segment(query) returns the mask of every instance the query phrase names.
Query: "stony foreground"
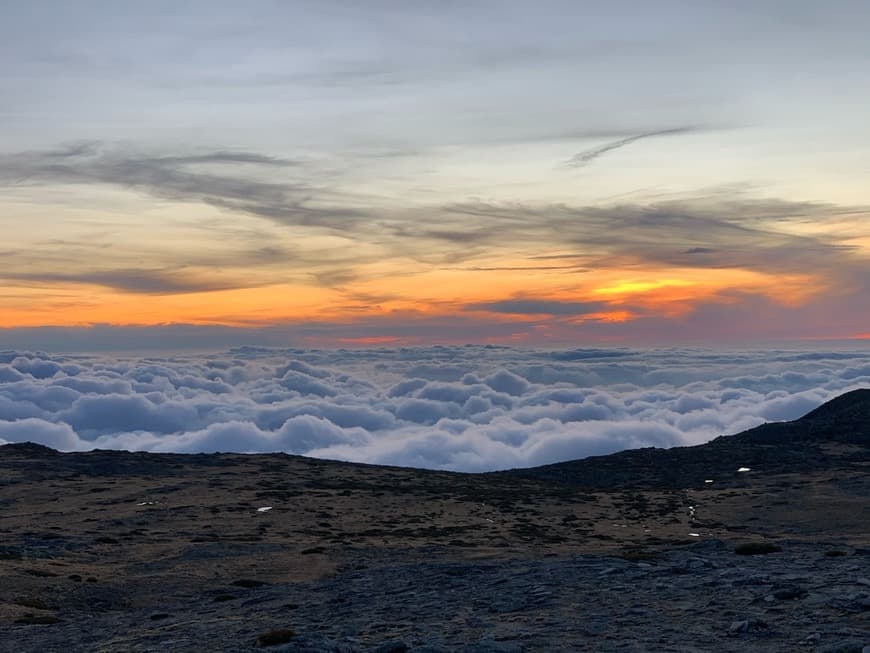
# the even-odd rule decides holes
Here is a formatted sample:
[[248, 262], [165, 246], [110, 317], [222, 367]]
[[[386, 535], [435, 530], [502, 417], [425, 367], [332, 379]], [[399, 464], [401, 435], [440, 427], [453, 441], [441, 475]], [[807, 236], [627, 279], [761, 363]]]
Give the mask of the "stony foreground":
[[[589, 555], [524, 560], [403, 562], [400, 552], [392, 560], [362, 561], [318, 583], [256, 583], [252, 578], [217, 584], [209, 591], [169, 597], [157, 605], [137, 609], [111, 604], [120, 597], [96, 584], [80, 586], [91, 602], [90, 614], [48, 625], [20, 625], [3, 628], [5, 651], [254, 651], [257, 637], [273, 629], [291, 629], [297, 634], [286, 643], [265, 648], [272, 651], [418, 651], [512, 652], [517, 651], [793, 651], [862, 652], [870, 642], [870, 550], [786, 541], [781, 552], [750, 556], [738, 555], [719, 540], [707, 540], [636, 560]], [[429, 553], [437, 560], [445, 552], [434, 550]]]

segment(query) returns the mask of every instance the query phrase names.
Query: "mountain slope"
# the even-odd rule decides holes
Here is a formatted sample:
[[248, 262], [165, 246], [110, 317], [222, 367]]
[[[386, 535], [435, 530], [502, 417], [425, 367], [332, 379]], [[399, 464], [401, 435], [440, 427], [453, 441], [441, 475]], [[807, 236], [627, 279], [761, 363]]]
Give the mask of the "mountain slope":
[[[520, 470], [511, 470], [500, 474], [519, 478], [544, 480], [563, 484], [593, 488], [646, 487], [673, 488], [703, 486], [707, 480], [713, 480], [718, 486], [741, 483], [747, 475], [817, 471], [835, 467], [849, 468], [866, 466], [870, 460], [870, 389], [860, 389], [841, 395], [795, 421], [765, 424], [733, 436], [721, 436], [703, 445], [665, 449], [645, 448]], [[749, 467], [751, 472], [738, 472], [741, 467]]]

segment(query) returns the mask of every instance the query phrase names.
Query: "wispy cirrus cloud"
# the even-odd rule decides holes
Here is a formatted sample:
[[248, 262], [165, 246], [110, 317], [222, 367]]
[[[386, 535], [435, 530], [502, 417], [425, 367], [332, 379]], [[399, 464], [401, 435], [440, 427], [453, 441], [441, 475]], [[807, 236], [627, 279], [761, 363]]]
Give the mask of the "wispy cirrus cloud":
[[[159, 156], [108, 148], [98, 143], [81, 143], [56, 149], [0, 155], [0, 182], [10, 185], [101, 184], [143, 192], [155, 198], [210, 205], [237, 214], [266, 218], [278, 226], [321, 229], [353, 237], [358, 242], [375, 246], [379, 256], [404, 257], [434, 264], [469, 262], [487, 257], [493, 247], [519, 249], [530, 259], [548, 255], [546, 250], [575, 248], [576, 261], [602, 261], [601, 257], [622, 257], [655, 264], [694, 267], [741, 267], [779, 272], [806, 268], [808, 261], [820, 268], [863, 255], [847, 242], [851, 232], [799, 234], [789, 226], [811, 221], [817, 224], [849, 216], [857, 222], [870, 211], [865, 207], [750, 197], [734, 188], [670, 200], [602, 205], [580, 205], [473, 201], [409, 208], [385, 207], [375, 198], [352, 197], [340, 190], [338, 180], [325, 178], [313, 183], [307, 162], [226, 149]], [[372, 260], [358, 248], [354, 256], [319, 253], [327, 269], [318, 269], [311, 279], [329, 283], [354, 277], [353, 260]], [[630, 136], [579, 156], [594, 157], [646, 137], [684, 133], [696, 128], [682, 127]], [[312, 258], [294, 247], [294, 258], [304, 264]], [[480, 270], [522, 266], [476, 265]], [[572, 265], [565, 270], [576, 270], [584, 265]]]
[[699, 130], [695, 127], [686, 126], [645, 132], [612, 141], [603, 145], [580, 152], [576, 154], [566, 161], [564, 165], [570, 168], [580, 168], [588, 165], [605, 154], [630, 145], [641, 140], [657, 137], [666, 136], [670, 136], [691, 133]]
[[[220, 150], [182, 154], [152, 155], [130, 148], [108, 147], [98, 142], [85, 142], [51, 150], [14, 152], [0, 155], [0, 183], [17, 186], [58, 184], [105, 185], [138, 191], [159, 199], [207, 204], [222, 209], [269, 219], [282, 224], [341, 229], [366, 215], [361, 209], [351, 206], [334, 191], [311, 181], [305, 172], [305, 162], [242, 151]], [[265, 168], [274, 171], [269, 175], [252, 175], [250, 169]], [[283, 171], [279, 178], [275, 176], [274, 170]]]
[[838, 269], [866, 268], [868, 254], [850, 242], [856, 231], [816, 229], [802, 234], [798, 228], [810, 220], [815, 226], [848, 220], [859, 233], [870, 208], [766, 198], [753, 198], [731, 189], [664, 201], [589, 206], [558, 204], [471, 202], [447, 205], [437, 210], [439, 227], [433, 230], [428, 223], [404, 223], [394, 232], [397, 238], [453, 242], [464, 241], [482, 250], [494, 247], [525, 248], [531, 260], [543, 260], [548, 250], [560, 260], [569, 259], [584, 267], [613, 266], [620, 262], [692, 268], [743, 268], [771, 273], [802, 272], [835, 273]]
[[153, 295], [181, 294], [252, 287], [249, 279], [233, 278], [219, 279], [202, 275], [191, 274], [185, 270], [171, 269], [108, 269], [99, 271], [86, 271], [74, 273], [34, 272], [27, 273], [15, 272], [1, 272], [0, 277], [8, 281], [35, 284], [73, 284], [94, 285], [134, 294]]

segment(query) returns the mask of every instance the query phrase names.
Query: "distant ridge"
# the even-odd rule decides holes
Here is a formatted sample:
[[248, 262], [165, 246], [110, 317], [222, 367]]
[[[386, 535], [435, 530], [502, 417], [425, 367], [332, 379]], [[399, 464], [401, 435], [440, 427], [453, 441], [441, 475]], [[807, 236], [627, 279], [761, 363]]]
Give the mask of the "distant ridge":
[[797, 421], [810, 421], [814, 422], [827, 421], [836, 422], [839, 427], [850, 424], [867, 428], [870, 421], [870, 389], [859, 389], [844, 394], [830, 400], [821, 406], [808, 413]]
[[[543, 480], [574, 486], [593, 488], [703, 487], [709, 479], [718, 486], [742, 484], [749, 474], [766, 474], [813, 471], [836, 467], [866, 467], [870, 462], [870, 389], [858, 389], [836, 397], [802, 417], [790, 422], [767, 423], [732, 436], [720, 436], [705, 444], [689, 447], [633, 449], [604, 456], [598, 456], [526, 469], [510, 470], [496, 474]], [[750, 472], [737, 472], [742, 467], [748, 467]]]
[[10, 443], [0, 447], [0, 451], [7, 455], [12, 454], [24, 456], [51, 456], [60, 454], [60, 452], [47, 446], [29, 441], [24, 442]]
[[858, 389], [836, 397], [798, 419], [790, 422], [781, 422], [767, 423], [733, 436], [723, 436], [757, 443], [780, 444], [786, 445], [795, 441], [814, 442], [831, 441], [845, 443], [870, 445], [870, 389]]

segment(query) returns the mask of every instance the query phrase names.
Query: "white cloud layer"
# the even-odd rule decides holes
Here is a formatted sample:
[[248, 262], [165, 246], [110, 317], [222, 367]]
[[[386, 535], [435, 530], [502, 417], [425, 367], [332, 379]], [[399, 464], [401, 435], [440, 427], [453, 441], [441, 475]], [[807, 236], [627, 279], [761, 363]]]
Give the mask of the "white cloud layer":
[[33, 441], [66, 451], [99, 448], [184, 452], [284, 452], [353, 461], [467, 471], [481, 471], [544, 464], [637, 447], [694, 444], [770, 421], [795, 419], [829, 399], [851, 389], [870, 386], [870, 350], [806, 351], [720, 351], [696, 349], [543, 351], [491, 346], [464, 346], [340, 351], [240, 348], [221, 354], [138, 358], [0, 351], [0, 443]]

